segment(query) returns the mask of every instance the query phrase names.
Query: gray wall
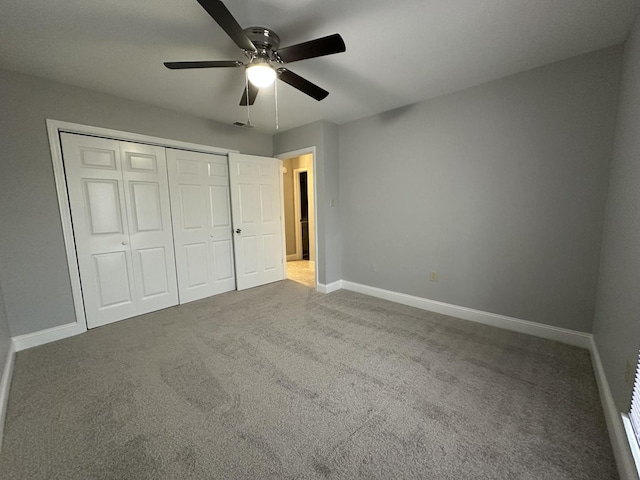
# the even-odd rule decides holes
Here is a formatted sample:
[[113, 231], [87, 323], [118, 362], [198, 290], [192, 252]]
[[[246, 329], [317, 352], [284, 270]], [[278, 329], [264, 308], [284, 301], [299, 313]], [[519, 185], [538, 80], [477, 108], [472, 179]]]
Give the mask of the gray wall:
[[[412, 295], [588, 333], [592, 326], [606, 195], [620, 77], [621, 46], [559, 62], [428, 101], [340, 126], [340, 185], [344, 279]], [[429, 282], [429, 271], [439, 272], [439, 282]]]
[[613, 158], [610, 179], [594, 326], [594, 336], [611, 391], [619, 411], [628, 411], [632, 384], [624, 379], [626, 361], [635, 366], [640, 346], [640, 124], [640, 23], [636, 23], [625, 49], [623, 76]]
[[0, 256], [4, 261], [0, 273], [10, 331], [15, 336], [69, 323], [75, 321], [71, 292], [45, 122], [48, 118], [239, 150], [245, 154], [272, 155], [272, 136], [254, 132], [95, 92], [29, 76], [0, 70], [0, 131], [2, 135], [0, 142]]
[[[318, 231], [318, 243], [316, 253], [316, 263], [319, 283], [328, 284], [342, 279], [341, 260], [341, 244], [339, 199], [338, 126], [328, 121], [319, 121], [275, 135], [273, 141], [274, 154], [276, 155], [314, 146], [316, 147], [316, 185], [317, 209], [316, 227]], [[332, 199], [334, 203], [333, 208], [331, 204]]]

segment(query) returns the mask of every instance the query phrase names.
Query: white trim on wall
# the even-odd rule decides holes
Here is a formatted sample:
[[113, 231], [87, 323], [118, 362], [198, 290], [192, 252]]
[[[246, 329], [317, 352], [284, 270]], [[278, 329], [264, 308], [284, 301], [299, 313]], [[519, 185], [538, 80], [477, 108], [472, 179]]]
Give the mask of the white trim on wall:
[[284, 163], [282, 159], [278, 159], [279, 163], [279, 174], [278, 178], [280, 189], [280, 204], [281, 208], [280, 211], [281, 233], [282, 243], [281, 241], [282, 253], [281, 261], [283, 267], [282, 280], [287, 280], [287, 265], [286, 242], [285, 219], [285, 205], [283, 173], [283, 163]]
[[[105, 128], [47, 119], [46, 122], [59, 207], [71, 284], [76, 322], [29, 334], [15, 337], [17, 351], [84, 332], [87, 328], [79, 269], [77, 261], [75, 239], [73, 232], [66, 180], [64, 171], [60, 132], [90, 135], [113, 139], [154, 145], [170, 148], [225, 155], [238, 151], [144, 135]], [[19, 345], [29, 345], [19, 349]]]
[[[629, 414], [622, 414], [620, 415], [626, 435], [627, 440], [636, 469], [636, 473], [640, 476], [640, 448]], [[614, 450], [614, 456], [618, 455]], [[622, 476], [622, 474], [618, 473]]]
[[323, 284], [317, 283], [317, 290], [318, 292], [327, 294], [339, 290], [343, 288], [343, 283], [342, 279], [337, 281], [329, 284]]
[[487, 312], [445, 303], [415, 296], [342, 280], [342, 288], [406, 305], [483, 324], [557, 341], [588, 349], [591, 347], [591, 334], [552, 326]]
[[4, 368], [0, 382], [0, 449], [1, 451], [3, 438], [9, 394], [13, 370], [15, 355], [15, 347], [13, 342], [11, 342], [4, 365]]
[[86, 331], [86, 326], [75, 322], [31, 333], [13, 337], [16, 352], [35, 347], [56, 341], [83, 333]]
[[640, 480], [627, 438], [621, 415], [615, 405], [593, 335], [586, 333], [537, 323], [497, 314], [467, 308], [392, 291], [348, 281], [341, 280], [327, 285], [319, 284], [318, 291], [322, 293], [330, 293], [342, 288], [348, 290], [406, 305], [496, 327], [557, 341], [587, 349], [591, 352], [592, 363], [609, 435], [618, 470], [621, 480]]
[[236, 150], [231, 150], [223, 148], [192, 143], [141, 134], [99, 127], [68, 122], [51, 119], [46, 120], [48, 132], [56, 131], [56, 136], [58, 131], [103, 137], [113, 139], [179, 149], [207, 153], [226, 155], [231, 152], [240, 153]]
[[[276, 155], [275, 157], [282, 160], [297, 157], [308, 154], [312, 155], [313, 194], [314, 200], [313, 204], [314, 212], [314, 244], [315, 266], [315, 278], [316, 290], [322, 293], [329, 293], [320, 291], [320, 285], [318, 281], [319, 276], [318, 273], [319, 265], [321, 265], [322, 255], [319, 251], [318, 244], [318, 223], [317, 182], [317, 165], [316, 146], [311, 146], [305, 148]], [[284, 222], [284, 211], [283, 213], [283, 224]], [[296, 250], [296, 259], [298, 254]], [[287, 256], [287, 260], [289, 260], [289, 256]]]
[[592, 335], [590, 346], [592, 362], [603, 410], [612, 447], [618, 470], [621, 480], [638, 480], [638, 475], [622, 420], [621, 414], [618, 411], [612, 396], [595, 340]]
[[60, 133], [64, 127], [61, 123], [51, 120], [47, 120], [47, 127], [53, 167], [56, 190], [57, 195], [68, 267], [71, 285], [74, 308], [76, 316], [76, 323], [85, 332], [87, 328], [79, 271], [79, 267], [76, 254], [75, 239], [73, 232], [68, 194], [62, 154], [62, 148], [60, 138]]

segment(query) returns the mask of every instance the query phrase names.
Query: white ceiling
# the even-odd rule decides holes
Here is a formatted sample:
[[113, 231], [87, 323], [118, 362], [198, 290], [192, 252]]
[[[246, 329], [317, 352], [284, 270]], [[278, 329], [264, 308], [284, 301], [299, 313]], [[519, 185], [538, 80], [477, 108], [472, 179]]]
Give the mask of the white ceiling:
[[[348, 46], [345, 53], [288, 64], [289, 68], [329, 91], [331, 95], [319, 103], [282, 82], [278, 84], [280, 131], [324, 118], [339, 124], [420, 101], [565, 58], [619, 43], [626, 38], [635, 16], [636, 0], [339, 0], [225, 0], [225, 4], [243, 28], [253, 25], [269, 26], [279, 34], [282, 47], [339, 32]], [[170, 71], [161, 64], [166, 61], [245, 59], [242, 53], [195, 0], [0, 0], [0, 68], [27, 73], [223, 122], [246, 121], [247, 109], [238, 106], [244, 83], [243, 69], [209, 69]], [[273, 89], [261, 91], [250, 115], [259, 130], [270, 133], [276, 131]]]

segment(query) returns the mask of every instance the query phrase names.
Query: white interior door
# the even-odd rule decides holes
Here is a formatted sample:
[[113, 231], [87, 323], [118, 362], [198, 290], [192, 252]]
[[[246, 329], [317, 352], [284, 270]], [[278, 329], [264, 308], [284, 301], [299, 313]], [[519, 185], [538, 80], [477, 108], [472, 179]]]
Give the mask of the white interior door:
[[167, 154], [178, 283], [180, 303], [184, 303], [235, 289], [235, 282], [229, 184], [228, 161], [226, 156], [168, 149]]
[[122, 162], [122, 171], [129, 225], [131, 254], [132, 258], [138, 314], [146, 313], [178, 304], [178, 297], [169, 193], [165, 148], [135, 143], [119, 142]]
[[177, 304], [177, 293], [164, 152], [162, 148], [133, 144], [126, 144], [113, 140], [62, 133], [61, 137], [65, 169], [87, 325], [91, 328]]
[[283, 252], [281, 177], [281, 160], [270, 158], [230, 153], [229, 156], [232, 214], [233, 219], [237, 289], [241, 290], [284, 279]]

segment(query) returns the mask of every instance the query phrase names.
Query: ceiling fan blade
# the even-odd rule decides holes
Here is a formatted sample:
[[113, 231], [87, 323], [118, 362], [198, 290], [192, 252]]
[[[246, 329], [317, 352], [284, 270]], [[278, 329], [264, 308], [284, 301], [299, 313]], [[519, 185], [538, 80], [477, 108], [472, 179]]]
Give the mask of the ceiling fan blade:
[[289, 63], [305, 59], [318, 57], [342, 52], [346, 51], [346, 47], [342, 37], [338, 34], [334, 34], [328, 36], [305, 42], [280, 49], [276, 52], [282, 61]]
[[236, 44], [240, 48], [247, 51], [255, 52], [256, 48], [244, 32], [242, 28], [235, 19], [223, 3], [219, 0], [197, 0], [200, 4], [219, 25]]
[[[258, 94], [259, 88], [255, 86], [250, 82], [248, 82], [248, 95], [249, 105], [253, 105]], [[247, 106], [247, 88], [244, 89], [239, 106]]]
[[321, 101], [329, 95], [329, 92], [285, 68], [281, 68], [277, 71], [279, 79], [306, 94], [319, 101]]
[[164, 62], [165, 66], [170, 69], [184, 69], [207, 68], [211, 68], [238, 67], [243, 66], [243, 63], [239, 61], [187, 61], [185, 62]]

